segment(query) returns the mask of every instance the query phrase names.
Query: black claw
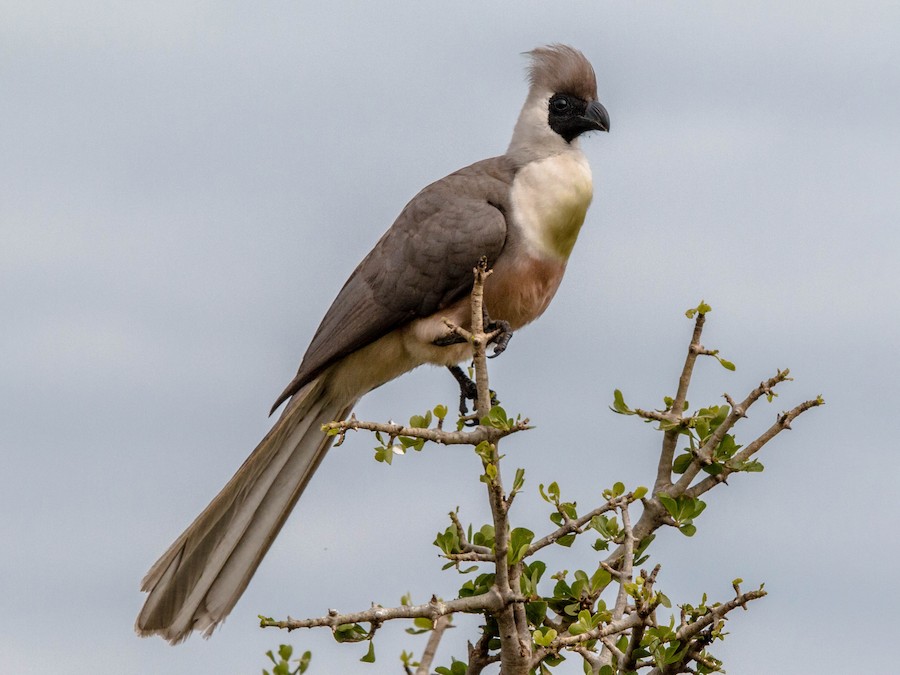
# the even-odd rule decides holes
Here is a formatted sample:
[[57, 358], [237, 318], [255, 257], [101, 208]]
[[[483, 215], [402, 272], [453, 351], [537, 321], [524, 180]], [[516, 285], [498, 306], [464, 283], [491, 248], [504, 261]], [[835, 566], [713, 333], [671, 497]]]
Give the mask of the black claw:
[[492, 332], [496, 330], [501, 331], [491, 340], [494, 346], [492, 354], [488, 355], [488, 358], [495, 358], [505, 351], [514, 333], [511, 331], [510, 324], [505, 321], [499, 320], [489, 322], [486, 326], [486, 332]]

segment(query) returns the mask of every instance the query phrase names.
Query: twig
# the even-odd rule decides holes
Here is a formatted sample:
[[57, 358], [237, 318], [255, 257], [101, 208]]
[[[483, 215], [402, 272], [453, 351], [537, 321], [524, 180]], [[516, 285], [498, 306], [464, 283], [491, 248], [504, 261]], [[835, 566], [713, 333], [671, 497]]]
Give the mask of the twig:
[[688, 488], [704, 465], [711, 463], [716, 449], [724, 437], [733, 427], [738, 420], [745, 416], [750, 407], [764, 395], [771, 395], [775, 386], [789, 379], [789, 368], [783, 371], [779, 370], [776, 375], [761, 383], [738, 405], [732, 405], [729, 414], [698, 450], [696, 454], [698, 458], [688, 468], [676, 484], [676, 494], [679, 494]]
[[428, 675], [438, 647], [445, 631], [451, 626], [451, 615], [443, 615], [433, 622], [434, 624], [415, 675]]
[[464, 528], [459, 520], [456, 511], [450, 511], [449, 516], [456, 530], [460, 545], [466, 553], [474, 553], [485, 558], [473, 558], [479, 560], [483, 559], [493, 561], [494, 557], [492, 549], [488, 547], [473, 544], [469, 542]]
[[620, 506], [620, 510], [623, 522], [624, 544], [624, 556], [622, 565], [620, 569], [619, 586], [616, 603], [613, 612], [613, 619], [620, 619], [624, 614], [627, 602], [628, 595], [626, 589], [626, 584], [631, 582], [633, 573], [634, 551], [635, 539], [627, 503]]
[[750, 591], [740, 594], [728, 602], [711, 607], [708, 607], [708, 612], [689, 624], [681, 627], [676, 632], [676, 639], [684, 641], [690, 639], [715, 621], [717, 621], [736, 608], [746, 605], [750, 601], [764, 597], [768, 594], [765, 590], [760, 589], [758, 590]]
[[574, 520], [570, 519], [566, 520], [559, 528], [531, 544], [527, 551], [525, 557], [529, 557], [539, 550], [553, 544], [561, 538], [569, 534], [582, 534], [585, 530], [585, 526], [589, 524], [594, 517], [615, 509], [617, 504], [617, 500], [611, 500], [605, 504], [589, 512]]
[[[824, 400], [820, 397], [799, 404], [789, 411], [781, 414], [773, 425], [756, 439], [738, 452], [734, 456], [729, 462], [737, 466], [749, 459], [783, 430], [791, 428], [791, 422], [802, 413], [814, 407], [824, 405]], [[706, 492], [716, 485], [722, 482], [736, 471], [725, 464], [721, 473], [714, 476], [709, 476], [684, 492], [689, 496], [696, 497]]]
[[475, 646], [469, 643], [468, 648], [468, 652], [469, 660], [466, 675], [479, 675], [487, 666], [500, 660], [500, 654], [491, 655], [489, 652], [490, 643], [493, 637], [489, 631], [485, 630]]
[[478, 426], [469, 431], [448, 431], [440, 429], [412, 427], [391, 423], [382, 423], [362, 421], [353, 416], [346, 420], [326, 423], [322, 425], [323, 431], [336, 431], [339, 436], [349, 431], [363, 430], [382, 433], [394, 438], [402, 436], [422, 439], [445, 445], [476, 445], [483, 441], [495, 443], [500, 439], [511, 434], [531, 428], [527, 419], [515, 423], [509, 430], [505, 430], [484, 426]]
[[[670, 408], [672, 422], [681, 418], [689, 387], [695, 362], [702, 349], [700, 339], [705, 321], [705, 313], [698, 312], [691, 341], [679, 381], [677, 391]], [[671, 474], [672, 464], [679, 434], [678, 429], [670, 429], [665, 432], [661, 454], [657, 469], [657, 476], [654, 488], [654, 493], [663, 490], [671, 485]]]
[[429, 603], [418, 605], [404, 605], [387, 608], [380, 606], [375, 606], [367, 610], [345, 614], [332, 610], [326, 616], [307, 619], [294, 619], [289, 617], [285, 620], [277, 620], [261, 617], [261, 627], [273, 627], [291, 630], [324, 626], [335, 628], [342, 625], [358, 623], [367, 623], [377, 626], [388, 620], [426, 618], [436, 621], [439, 617], [455, 613], [480, 613], [486, 611], [496, 611], [503, 606], [504, 600], [496, 590], [492, 588], [483, 594], [446, 601], [441, 601], [434, 597]]

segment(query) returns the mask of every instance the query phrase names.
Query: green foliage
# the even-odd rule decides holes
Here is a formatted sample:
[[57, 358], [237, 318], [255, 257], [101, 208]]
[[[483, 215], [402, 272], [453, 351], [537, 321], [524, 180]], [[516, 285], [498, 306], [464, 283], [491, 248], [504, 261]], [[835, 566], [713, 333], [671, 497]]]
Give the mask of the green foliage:
[[[376, 461], [391, 465], [395, 455], [404, 455], [410, 449], [417, 451], [421, 451], [425, 445], [426, 439], [404, 436], [390, 437], [386, 439], [382, 432], [376, 431], [374, 435], [379, 444], [374, 447]], [[441, 428], [448, 413], [447, 405], [437, 405], [431, 410], [426, 411], [424, 415], [412, 415], [409, 420], [409, 427], [415, 429], [427, 429], [431, 427], [432, 421], [436, 418], [438, 422], [437, 427]], [[338, 429], [329, 429], [325, 432], [330, 435], [338, 434]]]
[[546, 647], [551, 645], [558, 635], [558, 632], [554, 629], [549, 627], [542, 630], [539, 628], [535, 629], [533, 633], [533, 637], [535, 644]]
[[512, 565], [519, 562], [524, 559], [526, 553], [534, 537], [534, 533], [526, 528], [514, 528], [510, 535], [507, 556], [508, 564]]
[[465, 662], [456, 660], [455, 658], [452, 658], [450, 667], [436, 667], [434, 671], [440, 675], [466, 675], [468, 664]]
[[523, 595], [532, 599], [538, 597], [538, 585], [546, 569], [546, 563], [540, 560], [536, 560], [529, 564], [527, 563], [523, 564], [520, 579], [520, 588]]
[[276, 657], [271, 650], [266, 652], [266, 655], [274, 665], [271, 671], [264, 669], [262, 671], [263, 675], [301, 675], [307, 671], [311, 658], [311, 651], [304, 652], [301, 657], [292, 661], [298, 665], [293, 669], [291, 669], [291, 657], [293, 654], [293, 648], [289, 645], [281, 644], [278, 649], [278, 656]]
[[518, 468], [516, 472], [510, 492], [510, 498], [520, 491], [524, 485], [524, 480], [525, 472], [523, 468]]
[[615, 388], [614, 393], [614, 401], [610, 409], [614, 412], [625, 415], [632, 415], [636, 414], [625, 402], [621, 390]]
[[704, 315], [712, 311], [712, 308], [706, 302], [702, 300], [697, 307], [689, 309], [685, 311], [685, 316], [689, 319], [693, 319], [697, 315]]
[[484, 426], [495, 428], [502, 431], [509, 431], [513, 429], [520, 420], [522, 416], [519, 416], [514, 420], [508, 417], [506, 411], [499, 405], [493, 406], [485, 417], [481, 418], [480, 423]]
[[625, 493], [625, 485], [621, 482], [616, 482], [611, 489], [604, 490], [602, 494], [605, 499], [610, 500], [617, 498]]
[[439, 532], [433, 544], [439, 548], [445, 555], [453, 554], [462, 552], [461, 544], [456, 526], [455, 525], [451, 525], [443, 532]]
[[692, 536], [696, 532], [696, 528], [693, 524], [693, 519], [700, 515], [706, 507], [706, 503], [698, 498], [693, 498], [686, 495], [681, 495], [674, 498], [664, 493], [659, 493], [658, 498], [675, 522], [680, 531], [687, 536]]
[[360, 661], [366, 663], [374, 663], [376, 659], [375, 658], [374, 643], [370, 638], [369, 643], [369, 647], [367, 652], [364, 656], [360, 658]]
[[434, 624], [432, 620], [426, 617], [418, 617], [413, 620], [413, 628], [407, 628], [406, 631], [408, 634], [415, 635], [429, 632], [434, 629]]
[[494, 582], [496, 576], [492, 573], [482, 573], [475, 578], [467, 581], [461, 586], [459, 593], [459, 598], [470, 597], [483, 594], [490, 590]]
[[360, 642], [370, 638], [370, 632], [366, 630], [357, 622], [352, 624], [344, 624], [336, 627], [333, 632], [333, 636], [336, 641], [340, 643], [351, 642]]

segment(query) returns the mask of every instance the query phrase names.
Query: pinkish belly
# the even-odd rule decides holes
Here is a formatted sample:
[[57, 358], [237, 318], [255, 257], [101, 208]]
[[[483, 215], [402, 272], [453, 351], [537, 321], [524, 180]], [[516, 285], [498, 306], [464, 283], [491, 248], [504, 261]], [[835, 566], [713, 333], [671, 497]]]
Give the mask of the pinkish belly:
[[536, 319], [544, 312], [557, 291], [565, 270], [565, 264], [561, 262], [535, 258], [528, 256], [519, 256], [515, 264], [508, 266], [498, 266], [487, 282], [485, 288], [485, 299], [489, 315], [494, 319], [501, 319], [509, 322], [514, 331]]

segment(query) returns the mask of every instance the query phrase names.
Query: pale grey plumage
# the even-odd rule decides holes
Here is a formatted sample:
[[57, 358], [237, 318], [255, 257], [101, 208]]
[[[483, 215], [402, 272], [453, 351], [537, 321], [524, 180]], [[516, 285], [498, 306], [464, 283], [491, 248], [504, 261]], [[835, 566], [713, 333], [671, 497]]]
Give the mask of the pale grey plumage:
[[[457, 364], [471, 355], [467, 344], [438, 348], [433, 342], [446, 334], [442, 316], [468, 326], [472, 267], [485, 255], [495, 270], [486, 291], [486, 301], [493, 318], [507, 320], [514, 330], [540, 316], [555, 293], [592, 196], [590, 170], [574, 138], [583, 131], [609, 128], [605, 110], [597, 103], [594, 71], [581, 53], [561, 44], [531, 51], [530, 88], [506, 155], [470, 165], [426, 187], [412, 200], [347, 281], [321, 323], [294, 378], [275, 405], [290, 399], [278, 421], [226, 486], [149, 571], [141, 586], [149, 595], [135, 625], [139, 635], [158, 634], [175, 644], [197, 629], [208, 636], [233, 608], [332, 441], [319, 430], [322, 423], [345, 417], [363, 394], [422, 363]], [[566, 94], [575, 107], [560, 118], [548, 107], [552, 95]]]

